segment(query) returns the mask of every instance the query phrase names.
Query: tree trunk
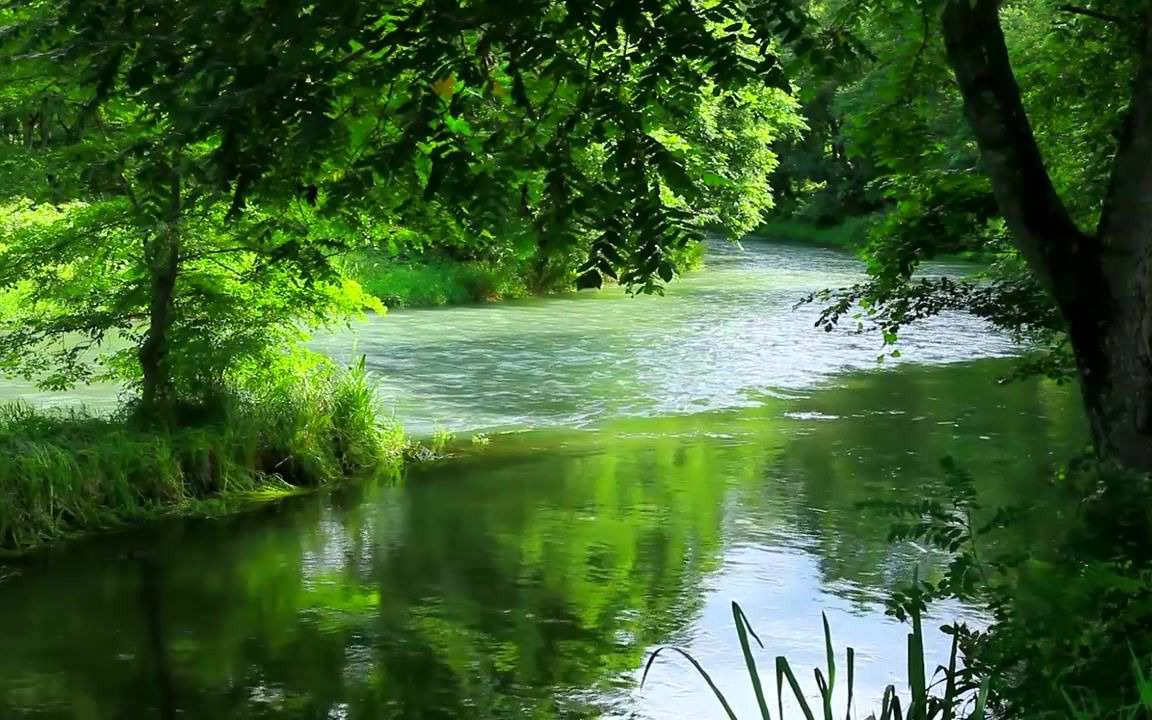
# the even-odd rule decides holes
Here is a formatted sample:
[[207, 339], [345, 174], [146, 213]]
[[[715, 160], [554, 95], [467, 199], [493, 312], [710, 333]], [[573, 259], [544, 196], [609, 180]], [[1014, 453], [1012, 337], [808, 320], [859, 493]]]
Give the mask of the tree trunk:
[[1090, 236], [1075, 225], [1052, 184], [1024, 108], [999, 21], [997, 0], [949, 0], [941, 18], [948, 58], [963, 96], [965, 111], [979, 147], [982, 163], [1017, 248], [1061, 310], [1075, 354], [1082, 394], [1097, 450], [1140, 470], [1152, 473], [1152, 125], [1152, 18], [1152, 3], [1148, 5], [1145, 36], [1128, 115], [1117, 147], [1111, 181], [1098, 230]]
[[170, 419], [173, 397], [172, 377], [169, 362], [169, 330], [171, 326], [177, 278], [179, 273], [181, 245], [178, 225], [181, 211], [181, 182], [178, 170], [174, 167], [172, 171], [169, 206], [159, 230], [145, 242], [145, 257], [150, 276], [149, 324], [146, 336], [138, 351], [142, 374], [141, 415], [146, 422], [163, 423]]

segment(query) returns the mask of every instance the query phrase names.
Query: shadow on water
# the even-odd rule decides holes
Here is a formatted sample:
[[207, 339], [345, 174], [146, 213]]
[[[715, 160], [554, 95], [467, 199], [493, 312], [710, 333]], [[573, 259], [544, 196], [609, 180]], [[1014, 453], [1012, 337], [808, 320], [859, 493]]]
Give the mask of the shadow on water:
[[788, 400], [764, 398], [755, 407], [667, 417], [615, 419], [594, 430], [542, 430], [497, 436], [487, 448], [464, 448], [452, 459], [413, 468], [401, 486], [365, 485], [270, 506], [249, 515], [213, 521], [174, 522], [32, 556], [9, 566], [0, 583], [0, 716], [42, 718], [457, 718], [714, 717], [715, 707], [690, 669], [674, 663], [658, 663], [650, 688], [635, 690], [636, 671], [653, 645], [672, 641], [691, 648], [741, 708], [748, 704], [726, 604], [741, 601], [773, 654], [786, 653], [801, 667], [821, 660], [820, 611], [827, 609], [838, 641], [860, 650], [858, 690], [863, 699], [888, 681], [902, 659], [902, 630], [881, 614], [880, 598], [920, 560], [930, 568], [941, 560], [885, 541], [886, 527], [854, 508], [858, 500], [933, 493], [940, 456], [961, 457], [993, 503], [1030, 504], [1046, 496], [1045, 472], [1081, 442], [1083, 432], [1070, 391], [1040, 382], [996, 386], [991, 380], [1006, 367], [1000, 361], [844, 375], [820, 391]]

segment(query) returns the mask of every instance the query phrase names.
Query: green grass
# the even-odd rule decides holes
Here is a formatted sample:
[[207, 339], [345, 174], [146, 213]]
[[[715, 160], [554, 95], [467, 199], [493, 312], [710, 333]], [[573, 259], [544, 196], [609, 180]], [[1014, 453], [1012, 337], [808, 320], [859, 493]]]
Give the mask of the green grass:
[[349, 261], [349, 274], [361, 284], [367, 292], [377, 297], [390, 308], [454, 305], [521, 297], [531, 294], [526, 276], [516, 268], [493, 263], [433, 261], [429, 262], [402, 262], [362, 253]]
[[[532, 261], [516, 261], [492, 262], [433, 259], [402, 261], [377, 251], [360, 251], [346, 260], [345, 271], [369, 293], [378, 298], [389, 308], [428, 307], [466, 304], [511, 299], [576, 290], [577, 262], [568, 268], [561, 263], [549, 269], [544, 278], [536, 278]], [[672, 253], [672, 260], [684, 273], [696, 270], [704, 265], [705, 244], [691, 243]]]
[[826, 227], [820, 227], [812, 223], [801, 220], [784, 218], [771, 220], [763, 223], [752, 236], [774, 241], [783, 241], [829, 248], [848, 250], [857, 250], [865, 246], [869, 229], [874, 219], [868, 216], [849, 218], [837, 225]]
[[[748, 240], [761, 239], [768, 241], [799, 244], [855, 252], [864, 250], [869, 242], [868, 233], [877, 216], [857, 216], [848, 218], [839, 224], [825, 227], [804, 220], [792, 218], [773, 219], [762, 224]], [[958, 261], [988, 265], [996, 259], [996, 253], [985, 250], [964, 250], [936, 255], [933, 260]]]
[[213, 420], [168, 430], [141, 430], [124, 419], [84, 413], [39, 411], [21, 403], [0, 407], [0, 551], [22, 550], [77, 534], [164, 515], [218, 511], [233, 501], [279, 496], [321, 486], [350, 477], [373, 475], [399, 468], [407, 443], [399, 424], [380, 418], [375, 390], [361, 366], [350, 370], [322, 368], [255, 391], [229, 392]]

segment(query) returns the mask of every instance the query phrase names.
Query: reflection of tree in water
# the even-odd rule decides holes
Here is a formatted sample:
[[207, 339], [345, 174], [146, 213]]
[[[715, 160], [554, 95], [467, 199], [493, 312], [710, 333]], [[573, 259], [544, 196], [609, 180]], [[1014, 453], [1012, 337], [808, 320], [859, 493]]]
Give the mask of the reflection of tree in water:
[[[940, 460], [949, 455], [973, 476], [981, 502], [990, 508], [1009, 506], [1031, 507], [1058, 500], [1048, 481], [1057, 463], [1075, 450], [1085, 437], [1074, 391], [1035, 380], [998, 385], [993, 381], [1006, 366], [988, 361], [975, 364], [865, 374], [849, 380], [843, 387], [819, 393], [802, 404], [805, 411], [834, 419], [811, 422], [803, 434], [794, 434], [780, 454], [764, 467], [765, 492], [788, 493], [794, 500], [794, 525], [820, 559], [824, 580], [849, 594], [855, 586], [859, 600], [875, 600], [875, 588], [890, 588], [908, 581], [911, 563], [919, 559], [928, 569], [941, 568], [947, 559], [906, 546], [887, 543], [890, 520], [857, 507], [868, 500], [946, 499]], [[1034, 545], [1037, 535], [1054, 530], [1049, 522], [1013, 527], [1004, 542]]]
[[[991, 505], [1031, 501], [1050, 456], [1062, 457], [1081, 432], [1061, 393], [1039, 383], [991, 387], [995, 364], [864, 374], [796, 403], [780, 401], [739, 412], [621, 421], [600, 433], [543, 433], [503, 437], [478, 454], [412, 470], [403, 488], [359, 486], [330, 497], [312, 497], [222, 521], [168, 525], [119, 540], [88, 543], [28, 565], [24, 576], [0, 585], [0, 702], [50, 718], [170, 717], [174, 706], [186, 717], [513, 718], [594, 716], [597, 710], [582, 698], [614, 694], [653, 644], [679, 640], [701, 609], [704, 579], [718, 567], [725, 545], [792, 543], [818, 556], [823, 584], [863, 602], [906, 577], [910, 552], [886, 544], [887, 524], [855, 509], [862, 499], [905, 498], [939, 487], [938, 459], [950, 454], [965, 463]], [[139, 562], [115, 558], [125, 548], [145, 547], [155, 572], [141, 575]]]
[[[704, 451], [675, 440], [643, 440], [616, 453], [594, 454], [573, 461], [539, 452], [504, 458], [497, 452], [416, 473], [404, 491], [362, 488], [335, 497], [338, 513], [316, 497], [295, 503], [289, 511], [196, 526], [184, 535], [154, 574], [141, 575], [135, 563], [62, 558], [54, 573], [34, 573], [16, 594], [0, 600], [0, 624], [11, 642], [0, 664], [0, 698], [21, 695], [14, 688], [50, 678], [39, 697], [24, 693], [15, 701], [53, 717], [80, 717], [50, 706], [64, 697], [94, 709], [90, 717], [167, 717], [173, 704], [190, 717], [531, 717], [591, 717], [595, 711], [575, 695], [594, 686], [609, 690], [615, 679], [640, 664], [644, 650], [691, 620], [700, 596], [699, 582], [718, 560], [723, 484], [709, 482]], [[72, 606], [68, 586], [84, 586], [96, 594], [83, 610]], [[58, 616], [85, 619], [63, 637], [46, 631]]]

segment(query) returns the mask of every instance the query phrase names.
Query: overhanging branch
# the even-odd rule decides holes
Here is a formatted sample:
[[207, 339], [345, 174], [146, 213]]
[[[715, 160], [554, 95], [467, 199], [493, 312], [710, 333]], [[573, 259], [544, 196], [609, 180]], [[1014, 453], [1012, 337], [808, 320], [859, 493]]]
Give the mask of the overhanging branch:
[[1135, 20], [1131, 18], [1127, 18], [1091, 9], [1066, 4], [1059, 6], [1058, 9], [1063, 12], [1080, 15], [1118, 24], [1128, 26], [1134, 26]]

